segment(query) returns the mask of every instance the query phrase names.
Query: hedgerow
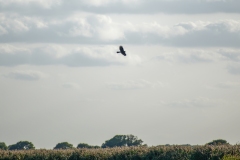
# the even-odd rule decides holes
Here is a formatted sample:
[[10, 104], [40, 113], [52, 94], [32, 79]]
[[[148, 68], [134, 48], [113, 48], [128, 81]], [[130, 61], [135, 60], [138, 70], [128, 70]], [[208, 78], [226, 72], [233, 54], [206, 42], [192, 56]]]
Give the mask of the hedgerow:
[[240, 154], [240, 145], [233, 145], [211, 146], [167, 146], [145, 147], [117, 147], [113, 148], [85, 149], [77, 149], [55, 150], [38, 149], [34, 150], [16, 150], [14, 151], [0, 150], [0, 160], [223, 160], [221, 159], [228, 160], [239, 160]]

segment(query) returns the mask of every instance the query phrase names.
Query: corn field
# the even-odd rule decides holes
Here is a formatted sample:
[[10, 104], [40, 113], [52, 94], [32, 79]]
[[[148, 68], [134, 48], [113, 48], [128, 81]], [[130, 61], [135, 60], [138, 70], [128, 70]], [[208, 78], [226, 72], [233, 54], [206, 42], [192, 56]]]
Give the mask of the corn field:
[[0, 150], [0, 160], [239, 160], [240, 154], [240, 145], [224, 145], [220, 146], [193, 146], [195, 147], [187, 146], [167, 146], [145, 147], [125, 147], [98, 149], [80, 149], [58, 150], [48, 150], [44, 149], [30, 150], [24, 150], [8, 151]]

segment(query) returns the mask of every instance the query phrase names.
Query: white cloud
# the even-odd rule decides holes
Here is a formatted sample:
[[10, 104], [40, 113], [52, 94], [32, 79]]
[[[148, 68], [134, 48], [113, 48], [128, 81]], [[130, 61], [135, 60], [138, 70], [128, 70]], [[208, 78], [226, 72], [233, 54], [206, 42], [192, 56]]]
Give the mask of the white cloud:
[[7, 30], [0, 25], [0, 36], [4, 34], [7, 34], [8, 33]]
[[111, 1], [115, 1], [113, 0], [85, 0], [82, 2], [88, 5], [99, 6], [105, 5], [111, 2]]
[[57, 20], [49, 18], [50, 19], [44, 19], [37, 17], [23, 17], [12, 14], [3, 14], [0, 23], [0, 42], [41, 42], [46, 43], [48, 42], [59, 43], [98, 44], [120, 44], [118, 43], [143, 44], [147, 43], [154, 44], [158, 44], [170, 46], [185, 46], [189, 47], [200, 46], [210, 46], [239, 47], [238, 41], [240, 36], [240, 21], [234, 20], [228, 20], [212, 22], [199, 21], [193, 22], [184, 22], [173, 25], [162, 25], [156, 22], [148, 23], [144, 22], [140, 23], [135, 23], [127, 22], [123, 24], [108, 16], [104, 15], [93, 15], [83, 16], [80, 14], [76, 14], [72, 16]]
[[116, 53], [118, 46], [100, 46], [92, 45], [88, 46], [66, 45], [49, 44], [47, 45], [25, 45], [25, 47], [18, 45], [2, 44], [0, 47], [0, 66], [13, 66], [26, 64], [35, 65], [63, 65], [79, 67], [84, 66], [97, 66], [120, 65], [136, 65], [143, 64], [141, 63], [150, 59], [153, 61], [162, 61], [174, 63], [178, 63], [191, 64], [198, 63], [223, 62], [225, 61], [230, 63], [227, 68], [230, 73], [237, 73], [239, 67], [236, 63], [240, 61], [239, 53], [239, 49], [221, 48], [223, 49], [176, 49], [172, 51], [163, 51], [159, 50], [158, 56], [148, 57], [147, 59], [140, 56], [135, 53], [127, 48], [124, 49], [128, 52], [126, 57]]
[[2, 14], [0, 18], [0, 34], [2, 29], [4, 32], [2, 33], [7, 34], [14, 34], [18, 35], [19, 33], [30, 32], [28, 31], [43, 29], [48, 27], [48, 24], [41, 19], [42, 18], [30, 17], [25, 16], [23, 17], [16, 14]]
[[217, 51], [211, 50], [192, 49], [189, 50], [179, 49], [174, 52], [169, 52], [159, 53], [159, 56], [153, 57], [152, 60], [158, 60], [162, 61], [162, 60], [170, 62], [174, 62], [174, 63], [178, 62], [187, 64], [190, 63], [202, 63], [209, 62], [218, 61], [220, 56]]
[[62, 3], [62, 0], [10, 0], [4, 1], [6, 0], [0, 0], [0, 4], [4, 6], [18, 5], [26, 7], [29, 6], [34, 5], [38, 5], [44, 8], [49, 9], [54, 6], [59, 5]]
[[78, 89], [80, 88], [79, 84], [70, 82], [67, 82], [61, 85], [65, 88], [69, 88]]
[[201, 108], [206, 107], [215, 107], [220, 106], [221, 103], [221, 105], [224, 104], [228, 103], [224, 100], [220, 99], [212, 99], [204, 97], [196, 97], [198, 98], [190, 99], [184, 99], [179, 101], [171, 102], [165, 102], [166, 107], [167, 106], [174, 107], [197, 107]]
[[24, 71], [13, 71], [6, 75], [5, 76], [5, 77], [18, 80], [36, 81], [42, 79], [40, 78], [44, 78], [46, 75], [44, 73], [37, 71], [26, 70]]
[[177, 26], [180, 26], [184, 28], [190, 32], [191, 31], [212, 30], [210, 31], [220, 32], [224, 31], [233, 32], [239, 32], [240, 30], [240, 21], [229, 19], [231, 20], [222, 20], [214, 22], [206, 22], [202, 21], [190, 22], [185, 22], [177, 24]]
[[26, 64], [35, 65], [65, 65], [74, 67], [89, 66], [97, 66], [120, 65], [137, 65], [142, 62], [141, 58], [137, 55], [130, 53], [132, 52], [127, 52], [128, 55], [126, 57], [116, 53], [118, 46], [80, 46], [82, 47], [76, 46], [62, 46], [54, 44], [50, 45], [46, 45], [36, 46], [29, 45], [23, 48], [23, 47], [20, 48], [13, 45], [6, 44], [2, 44], [0, 47], [0, 66], [13, 66]]
[[116, 90], [127, 90], [138, 89], [149, 88], [153, 88], [164, 87], [165, 85], [161, 82], [160, 81], [156, 82], [150, 82], [142, 79], [140, 80], [134, 80], [122, 82], [113, 82], [109, 83], [106, 85], [107, 87], [108, 88]]
[[233, 32], [239, 32], [240, 30], [240, 22], [235, 20], [225, 20], [223, 21], [224, 20], [213, 23], [209, 23], [204, 27], [207, 29], [209, 29], [217, 33], [218, 32], [226, 31]]
[[171, 36], [183, 35], [187, 33], [188, 32], [187, 30], [180, 26], [165, 26], [161, 25], [156, 22], [152, 22], [154, 23], [147, 23], [139, 24], [135, 26], [136, 31], [134, 32], [137, 32], [145, 34], [147, 33], [156, 34], [161, 37], [166, 38], [173, 37]]
[[[64, 47], [60, 45], [54, 44], [50, 44], [52, 45], [47, 45], [43, 47], [39, 48], [40, 52], [47, 54], [48, 56], [53, 58], [54, 59], [59, 59], [68, 55], [71, 54], [72, 50]], [[34, 51], [31, 52], [34, 54]]]
[[215, 48], [195, 49], [187, 49], [181, 48], [183, 49], [176, 49], [176, 51], [160, 52], [159, 52], [158, 56], [153, 57], [152, 60], [166, 61], [176, 63], [176, 62], [188, 64], [191, 63], [197, 63], [216, 62], [224, 61], [235, 62], [239, 62], [240, 60], [240, 51], [239, 49], [227, 48], [219, 48], [221, 49]]
[[0, 44], [0, 54], [13, 54], [20, 53], [18, 54], [26, 53], [30, 53], [30, 49], [25, 48], [21, 47], [17, 47], [13, 45], [7, 44]]
[[98, 6], [105, 6], [111, 4], [118, 3], [127, 5], [135, 3], [141, 3], [141, 0], [84, 0], [83, 2], [88, 5], [96, 6], [100, 7]]
[[[71, 21], [73, 24], [69, 30], [69, 34], [74, 37], [76, 36], [80, 36], [89, 37], [98, 38], [101, 40], [106, 41], [122, 39], [124, 38], [124, 29], [122, 29], [122, 25], [115, 23], [112, 20], [109, 16], [101, 15], [95, 15], [97, 16], [92, 16], [85, 18], [71, 18], [68, 20], [66, 21]], [[93, 36], [96, 35], [98, 36]]]
[[230, 0], [226, 1], [220, 0], [198, 0], [194, 1], [184, 0], [179, 0], [175, 1], [171, 0], [147, 0], [149, 1], [141, 0], [80, 0], [82, 1], [74, 0], [21, 0], [0, 0], [0, 5], [2, 9], [7, 9], [11, 10], [15, 9], [16, 12], [21, 12], [29, 14], [33, 13], [39, 15], [45, 11], [50, 9], [58, 14], [63, 13], [67, 14], [67, 13], [81, 10], [86, 12], [99, 13], [127, 13], [131, 14], [158, 13], [166, 13], [170, 14], [175, 13], [194, 14], [205, 13], [217, 13], [222, 12], [229, 13], [239, 13], [239, 4], [240, 4], [238, 0]]
[[104, 24], [105, 25], [103, 25], [99, 28], [97, 28], [97, 29], [100, 39], [108, 41], [116, 40], [120, 40], [124, 38], [125, 38], [124, 33], [120, 27], [116, 27], [117, 25], [114, 26], [110, 20], [104, 19], [105, 20], [100, 22]]
[[7, 22], [5, 23], [7, 28], [15, 32], [15, 33], [27, 31], [30, 29], [27, 25], [27, 24], [20, 20], [14, 19], [10, 21], [9, 20], [6, 20], [10, 22]]
[[88, 37], [92, 37], [93, 35], [93, 31], [91, 25], [83, 18], [75, 18], [69, 21], [72, 21], [70, 22], [77, 24], [73, 26], [69, 29], [69, 35], [73, 37], [81, 36]]
[[236, 61], [236, 62], [240, 61], [240, 50], [238, 49], [220, 49], [218, 53], [222, 56], [223, 59], [232, 61]]
[[232, 74], [239, 75], [240, 75], [240, 64], [238, 63], [232, 63], [228, 65], [227, 68], [228, 72]]
[[227, 82], [222, 82], [217, 84], [216, 87], [220, 88], [229, 89], [235, 89], [240, 87], [240, 83], [239, 82], [235, 82], [229, 81]]

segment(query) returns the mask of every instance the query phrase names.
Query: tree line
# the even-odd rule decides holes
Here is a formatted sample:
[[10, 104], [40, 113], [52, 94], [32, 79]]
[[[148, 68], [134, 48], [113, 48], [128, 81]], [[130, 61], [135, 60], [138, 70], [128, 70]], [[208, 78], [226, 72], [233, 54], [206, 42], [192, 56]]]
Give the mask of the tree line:
[[[108, 140], [105, 141], [101, 146], [97, 146], [91, 145], [84, 143], [79, 143], [76, 148], [86, 148], [91, 149], [104, 148], [121, 147], [140, 146], [147, 146], [147, 145], [142, 143], [144, 142], [136, 136], [129, 134], [131, 135], [116, 135], [112, 138]], [[14, 144], [7, 146], [4, 142], [0, 142], [0, 150], [26, 150], [35, 149], [35, 147], [32, 142], [26, 141], [20, 141], [15, 144]], [[63, 142], [56, 144], [56, 146], [52, 149], [71, 149], [75, 148], [73, 145], [67, 142]], [[218, 140], [214, 140], [211, 142], [205, 144], [207, 145], [229, 145], [229, 144], [226, 140], [220, 139], [216, 139]], [[170, 144], [166, 144], [167, 147]]]
[[[76, 148], [109, 148], [114, 147], [133, 146], [143, 146], [143, 141], [136, 136], [129, 134], [131, 135], [116, 135], [112, 138], [108, 140], [105, 141], [102, 145], [103, 146], [97, 146], [91, 145], [84, 143], [79, 143]], [[32, 142], [26, 141], [20, 141], [15, 144], [14, 144], [7, 146], [4, 142], [0, 142], [0, 149], [5, 150], [24, 150], [35, 149], [35, 147]], [[70, 149], [75, 148], [73, 145], [67, 142], [63, 142], [56, 144], [56, 146], [52, 149]]]

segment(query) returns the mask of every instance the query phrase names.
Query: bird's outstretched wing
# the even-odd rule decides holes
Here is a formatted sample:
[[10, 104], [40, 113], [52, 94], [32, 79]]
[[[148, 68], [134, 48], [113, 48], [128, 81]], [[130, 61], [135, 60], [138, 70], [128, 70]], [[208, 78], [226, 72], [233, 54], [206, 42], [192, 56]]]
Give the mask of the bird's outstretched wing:
[[126, 56], [125, 50], [124, 52], [121, 52], [122, 55]]
[[122, 46], [119, 46], [119, 49], [122, 55], [126, 56], [126, 52], [124, 50]]

